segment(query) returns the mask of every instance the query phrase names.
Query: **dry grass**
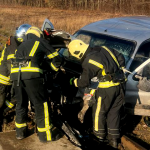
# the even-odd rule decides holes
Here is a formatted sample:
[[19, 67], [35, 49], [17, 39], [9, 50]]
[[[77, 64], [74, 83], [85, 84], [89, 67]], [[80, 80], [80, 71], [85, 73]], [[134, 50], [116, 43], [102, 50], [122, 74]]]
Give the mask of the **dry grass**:
[[[77, 30], [84, 26], [85, 25], [95, 21], [118, 16], [120, 15], [104, 14], [102, 14], [98, 12], [82, 11], [61, 10], [56, 9], [44, 8], [26, 7], [28, 6], [22, 7], [24, 6], [14, 6], [0, 5], [0, 34], [8, 36], [12, 35], [14, 32], [16, 27], [22, 24], [27, 23], [41, 28], [43, 22], [47, 17], [54, 25], [55, 29], [61, 29], [66, 31], [72, 34]], [[0, 37], [0, 43], [4, 43], [5, 40], [6, 42], [6, 38], [1, 36]]]

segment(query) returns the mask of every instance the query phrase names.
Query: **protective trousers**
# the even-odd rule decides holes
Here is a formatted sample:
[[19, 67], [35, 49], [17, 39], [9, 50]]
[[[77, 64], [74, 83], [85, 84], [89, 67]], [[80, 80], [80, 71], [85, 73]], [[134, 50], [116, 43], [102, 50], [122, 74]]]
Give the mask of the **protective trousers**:
[[31, 103], [34, 105], [35, 109], [36, 121], [39, 134], [39, 140], [43, 142], [50, 141], [52, 140], [50, 119], [49, 117], [49, 113], [48, 104], [47, 104], [45, 91], [46, 91], [43, 84], [43, 78], [33, 78], [35, 79], [25, 80], [21, 80], [20, 82], [20, 86], [17, 86], [17, 81], [14, 81], [14, 85], [16, 96], [17, 103], [16, 110], [16, 123], [15, 121], [16, 127], [16, 132], [17, 134], [21, 134], [21, 136], [25, 136], [26, 135], [22, 135], [26, 133], [25, 131], [27, 128], [27, 121], [28, 103], [28, 99], [30, 99]]
[[120, 112], [121, 108], [123, 105], [123, 100], [124, 102], [121, 92], [121, 87], [119, 86], [113, 86], [115, 87], [103, 88], [99, 88], [96, 92], [96, 98], [97, 102], [93, 105], [92, 110], [94, 130], [93, 130], [95, 135], [98, 137], [100, 137], [105, 138], [108, 133], [108, 139], [115, 139], [120, 138], [119, 125], [120, 127]]

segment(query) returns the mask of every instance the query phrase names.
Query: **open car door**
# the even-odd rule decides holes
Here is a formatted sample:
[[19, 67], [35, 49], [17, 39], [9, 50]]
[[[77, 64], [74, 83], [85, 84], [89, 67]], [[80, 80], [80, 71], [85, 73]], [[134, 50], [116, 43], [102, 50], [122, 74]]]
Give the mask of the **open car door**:
[[[138, 67], [130, 74], [129, 73], [127, 84], [126, 82], [126, 87], [125, 104], [125, 108], [127, 113], [135, 115], [148, 116], [150, 116], [150, 58], [148, 59]], [[147, 80], [142, 80], [145, 79]]]
[[75, 39], [74, 36], [73, 36], [70, 34], [64, 31], [60, 30], [56, 30], [54, 29], [54, 25], [47, 19], [45, 19], [41, 29], [43, 31], [45, 38], [49, 41], [53, 48], [57, 49], [58, 48], [66, 48], [70, 42], [71, 40]]

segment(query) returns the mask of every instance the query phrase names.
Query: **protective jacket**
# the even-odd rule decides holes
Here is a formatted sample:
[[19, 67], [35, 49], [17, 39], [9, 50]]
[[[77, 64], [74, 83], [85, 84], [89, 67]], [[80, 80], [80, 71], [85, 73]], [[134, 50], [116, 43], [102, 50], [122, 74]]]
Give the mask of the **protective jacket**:
[[9, 85], [11, 84], [10, 81], [10, 72], [11, 66], [10, 59], [12, 56], [13, 55], [14, 57], [15, 49], [16, 51], [18, 45], [19, 45], [15, 39], [14, 35], [13, 37], [12, 35], [8, 40], [3, 49], [0, 56], [0, 83], [5, 85]]
[[107, 79], [108, 75], [113, 76], [113, 74], [119, 72], [117, 71], [125, 66], [125, 60], [122, 54], [121, 54], [115, 50], [107, 48], [107, 47], [104, 46], [102, 47], [88, 48], [87, 52], [85, 54], [85, 58], [84, 56], [82, 65], [83, 71], [79, 79], [75, 79], [74, 82], [76, 87], [88, 87], [89, 83], [90, 85], [90, 80], [94, 77], [98, 76], [99, 80], [100, 78], [99, 88], [108, 88], [114, 86], [116, 86], [120, 84], [119, 82], [115, 83], [110, 79], [111, 80], [106, 79], [105, 81], [105, 76]]
[[[61, 63], [61, 59], [59, 56], [58, 52], [54, 50], [48, 42], [48, 41], [42, 38], [38, 38], [38, 37], [32, 34], [28, 34], [26, 37], [26, 39], [24, 41], [18, 48], [15, 55], [16, 59], [19, 62], [20, 62], [25, 59], [24, 64], [21, 68], [21, 75], [20, 79], [23, 80], [30, 79], [34, 78], [41, 77], [43, 73], [42, 64], [43, 61], [46, 57], [50, 59], [54, 58], [53, 59], [51, 63], [51, 68], [56, 71], [58, 71], [58, 67], [59, 67]], [[17, 80], [19, 71], [19, 64], [18, 62], [18, 65], [12, 65], [11, 72], [11, 79], [13, 80]]]
[[[108, 133], [108, 139], [116, 139], [120, 138], [119, 125], [120, 127], [120, 111], [123, 104], [124, 103], [123, 98], [124, 92], [122, 86], [122, 76], [124, 82], [124, 74], [120, 67], [125, 67], [125, 60], [122, 54], [118, 53], [117, 51], [104, 46], [101, 47], [89, 48], [85, 54], [85, 58], [83, 58], [83, 64], [82, 62], [83, 71], [79, 79], [75, 79], [74, 83], [75, 83], [76, 86], [81, 87], [88, 87], [93, 77], [97, 77], [99, 78], [99, 82], [97, 90], [91, 90], [90, 94], [93, 95], [95, 91], [95, 95], [94, 96], [96, 100], [92, 107], [93, 125], [93, 133], [99, 138], [105, 138]], [[107, 134], [106, 131], [106, 123], [107, 125]]]

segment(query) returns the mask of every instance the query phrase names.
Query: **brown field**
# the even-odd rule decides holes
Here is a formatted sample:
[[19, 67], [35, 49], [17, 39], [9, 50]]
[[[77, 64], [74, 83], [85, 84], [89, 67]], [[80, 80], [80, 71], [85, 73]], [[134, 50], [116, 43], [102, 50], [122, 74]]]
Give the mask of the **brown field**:
[[26, 6], [14, 6], [0, 5], [0, 43], [4, 43], [6, 41], [7, 37], [13, 34], [17, 26], [22, 25], [20, 24], [28, 23], [30, 24], [41, 28], [43, 22], [45, 18], [48, 18], [54, 25], [55, 29], [61, 29], [66, 31], [72, 34], [77, 30], [84, 26], [85, 25], [90, 23], [96, 21], [108, 18], [121, 16], [122, 15], [114, 14], [116, 15], [105, 13], [101, 13], [97, 11], [93, 12], [94, 11], [76, 11], [66, 10], [62, 10], [47, 8], [38, 8]]

